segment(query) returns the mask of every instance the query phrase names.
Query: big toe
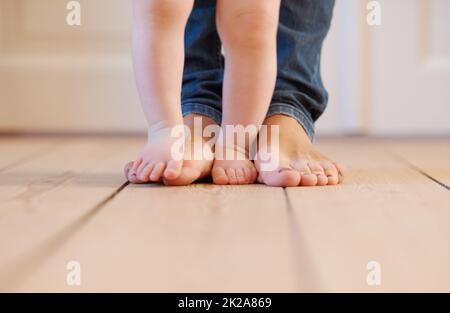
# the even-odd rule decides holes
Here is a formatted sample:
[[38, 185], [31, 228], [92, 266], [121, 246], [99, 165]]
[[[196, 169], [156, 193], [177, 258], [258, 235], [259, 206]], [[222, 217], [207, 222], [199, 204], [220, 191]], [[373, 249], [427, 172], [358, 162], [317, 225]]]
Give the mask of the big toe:
[[265, 184], [269, 186], [278, 187], [294, 187], [299, 185], [300, 179], [300, 174], [296, 171], [290, 168], [281, 168], [274, 171], [262, 172], [260, 173], [260, 177], [259, 181], [261, 181]]
[[226, 173], [224, 168], [219, 166], [214, 166], [211, 173], [214, 184], [221, 185], [225, 185], [229, 183], [228, 175]]
[[155, 182], [159, 182], [161, 179], [166, 166], [167, 165], [163, 162], [158, 162], [153, 168], [151, 173], [149, 177], [151, 181]]
[[173, 180], [180, 176], [182, 169], [183, 162], [178, 160], [169, 160], [163, 174], [164, 178], [169, 180]]
[[169, 186], [185, 186], [190, 184], [194, 182], [202, 176], [202, 171], [194, 166], [192, 166], [189, 162], [185, 162], [183, 166], [179, 175], [174, 179], [163, 178], [163, 183]]

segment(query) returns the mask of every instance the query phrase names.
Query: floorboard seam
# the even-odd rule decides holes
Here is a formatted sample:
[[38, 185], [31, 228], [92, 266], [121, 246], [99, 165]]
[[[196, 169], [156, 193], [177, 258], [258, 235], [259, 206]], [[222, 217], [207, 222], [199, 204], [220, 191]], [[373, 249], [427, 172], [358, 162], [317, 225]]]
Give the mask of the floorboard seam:
[[[108, 196], [88, 211], [71, 223], [36, 245], [30, 250], [19, 256], [7, 263], [0, 266], [0, 291], [11, 290], [17, 289], [20, 285], [40, 267], [44, 261], [49, 259], [52, 256], [71, 238], [78, 232], [96, 215], [100, 212], [102, 208], [119, 194], [129, 183], [128, 181], [124, 183]], [[18, 274], [17, 270], [18, 268], [22, 269]]]
[[283, 187], [283, 192], [285, 197], [286, 203], [288, 210], [288, 211], [292, 212], [293, 210], [293, 208], [292, 203], [288, 194], [287, 189], [286, 187]]
[[[295, 276], [296, 276], [296, 292], [303, 291], [322, 290], [322, 287], [314, 269], [315, 265], [312, 261], [305, 257], [305, 254], [301, 247], [305, 248], [305, 242], [303, 238], [297, 222], [299, 218], [296, 218], [296, 211], [293, 205], [287, 188], [283, 186], [283, 190], [287, 211], [289, 230], [291, 236], [292, 244]], [[306, 272], [304, 268], [309, 268], [310, 270]], [[310, 281], [306, 286], [304, 281]]]
[[131, 183], [128, 181], [127, 181], [125, 182], [113, 192], [111, 194], [101, 201], [96, 205], [93, 208], [94, 211], [98, 210], [102, 208], [112, 200], [123, 190]]
[[443, 182], [440, 181], [429, 174], [423, 170], [419, 167], [409, 161], [405, 158], [400, 155], [393, 153], [394, 154], [392, 155], [400, 161], [404, 163], [410, 168], [415, 171], [439, 185], [447, 190], [450, 190], [450, 186], [449, 186]]

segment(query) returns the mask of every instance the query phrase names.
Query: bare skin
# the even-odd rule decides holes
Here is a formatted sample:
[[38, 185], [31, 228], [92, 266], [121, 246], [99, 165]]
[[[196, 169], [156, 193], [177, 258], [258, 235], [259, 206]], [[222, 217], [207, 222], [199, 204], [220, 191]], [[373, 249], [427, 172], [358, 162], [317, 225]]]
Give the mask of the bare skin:
[[[213, 183], [220, 185], [238, 185], [251, 184], [255, 182], [257, 177], [257, 171], [253, 163], [249, 158], [249, 152], [247, 148], [239, 147], [238, 145], [228, 146], [217, 143], [215, 149], [216, 157], [220, 150], [222, 158], [215, 158], [212, 173]], [[228, 158], [226, 154], [234, 156], [232, 158]], [[222, 140], [219, 136], [219, 141], [226, 141]]]
[[[345, 167], [341, 164], [320, 153], [310, 141], [304, 129], [292, 118], [282, 115], [275, 115], [264, 120], [264, 125], [279, 125], [279, 149], [266, 153], [267, 147], [260, 144], [258, 156], [266, 159], [275, 153], [280, 161], [278, 166], [275, 170], [265, 172], [260, 170], [261, 166], [259, 159], [254, 162], [259, 172], [258, 182], [269, 186], [284, 187], [337, 185], [343, 181], [345, 174]], [[218, 179], [224, 179], [223, 184], [227, 184], [228, 174], [217, 177], [221, 174], [212, 170], [213, 163], [212, 159], [193, 160], [197, 148], [204, 151], [213, 150], [211, 138], [200, 136], [194, 132], [194, 117], [201, 117], [203, 129], [209, 125], [216, 125], [212, 119], [194, 114], [184, 117], [184, 123], [191, 131], [190, 142], [185, 145], [190, 145], [191, 149], [186, 149], [186, 154], [180, 177], [171, 180], [159, 179], [167, 185], [188, 185], [211, 174]], [[129, 162], [125, 167], [125, 175], [131, 183], [145, 183], [149, 180], [142, 180], [131, 170], [134, 162]], [[251, 166], [247, 168], [251, 171], [249, 175], [253, 181], [257, 174]], [[200, 140], [201, 145], [194, 145], [195, 140]], [[240, 174], [238, 179], [243, 179], [244, 175]], [[270, 147], [270, 135], [267, 143]], [[234, 183], [239, 184], [239, 180]]]
[[[280, 0], [241, 0], [237, 1], [219, 0], [217, 4], [217, 28], [222, 41], [226, 57], [223, 90], [223, 108], [222, 127], [223, 131], [228, 125], [241, 125], [245, 128], [249, 126], [259, 127], [264, 119], [275, 87], [276, 71], [276, 34], [278, 27], [278, 21]], [[256, 171], [252, 161], [248, 159], [249, 144], [256, 139], [257, 131], [246, 142], [229, 144], [224, 131], [218, 139], [216, 145], [216, 154], [222, 152], [224, 157], [229, 151], [235, 158], [217, 158], [214, 164], [212, 175], [214, 183], [222, 185], [251, 184], [256, 180]]]
[[[133, 60], [137, 86], [142, 106], [148, 125], [148, 140], [144, 148], [127, 171], [127, 176], [131, 182], [154, 182], [165, 181], [180, 184], [192, 179], [193, 174], [185, 175], [180, 181], [176, 180], [182, 175], [182, 169], [192, 169], [192, 163], [189, 167], [183, 166], [183, 150], [179, 159], [173, 156], [171, 148], [177, 140], [171, 136], [171, 130], [175, 127], [183, 124], [180, 107], [181, 103], [181, 91], [184, 55], [184, 36], [186, 24], [194, 3], [194, 0], [133, 0]], [[276, 72], [276, 35], [278, 23], [280, 0], [243, 0], [237, 1], [217, 0], [217, 28], [223, 44], [226, 56], [223, 90], [223, 125], [260, 125], [267, 111], [275, 84]], [[221, 140], [225, 137], [219, 137], [218, 146], [220, 150], [228, 150], [244, 156], [244, 160], [224, 159], [214, 163], [213, 179], [216, 183], [227, 184], [244, 184], [253, 183], [256, 177], [256, 170], [244, 151], [248, 151], [248, 146], [228, 146]]]
[[[210, 175], [213, 162], [213, 144], [211, 141], [215, 138], [211, 137], [206, 137], [202, 135], [205, 128], [210, 125], [217, 125], [212, 119], [196, 114], [190, 114], [183, 118], [185, 124], [189, 129], [191, 135], [186, 137], [185, 150], [185, 155], [179, 175], [173, 179], [169, 179], [161, 177], [153, 182], [163, 182], [165, 185], [176, 186], [188, 185], [198, 180]], [[133, 162], [130, 162], [125, 165], [124, 172], [126, 178], [132, 183], [140, 184], [150, 182], [152, 182], [147, 176], [142, 177], [137, 175], [133, 170]], [[194, 118], [200, 118], [202, 127], [201, 132], [195, 131], [194, 126]], [[200, 155], [204, 158], [199, 159], [195, 158]]]
[[132, 39], [133, 61], [137, 86], [143, 111], [148, 125], [148, 140], [144, 147], [133, 163], [131, 169], [133, 181], [152, 182], [160, 181], [163, 177], [167, 179], [175, 179], [181, 174], [182, 160], [172, 157], [171, 148], [176, 140], [171, 135], [172, 129], [178, 125], [184, 125], [180, 108], [181, 100], [180, 95], [184, 62], [184, 33], [186, 24], [193, 5], [194, 0], [133, 0], [133, 34]]
[[[210, 118], [195, 114], [189, 114], [184, 119], [184, 123], [190, 130], [191, 135], [186, 145], [191, 148], [185, 150], [185, 156], [181, 173], [176, 179], [163, 179], [164, 184], [171, 186], [177, 186], [188, 185], [198, 180], [210, 175], [214, 159], [214, 140], [216, 139], [211, 136], [208, 137], [200, 134], [200, 132], [194, 130], [194, 118], [201, 118], [202, 132], [210, 125], [219, 126]], [[201, 154], [203, 158], [195, 158]]]
[[[268, 118], [264, 121], [264, 125], [279, 125], [279, 148], [272, 151], [268, 150], [267, 146], [260, 145], [257, 159], [255, 163], [259, 173], [258, 181], [267, 185], [281, 187], [308, 186], [316, 186], [335, 185], [341, 183], [345, 175], [345, 168], [339, 163], [332, 160], [318, 151], [316, 147], [312, 144], [303, 128], [293, 118], [283, 115], [275, 115]], [[261, 171], [261, 163], [258, 159], [267, 159], [275, 154], [279, 161], [278, 167], [272, 171]], [[269, 134], [269, 142], [266, 144], [270, 145], [270, 131]]]
[[[323, 155], [312, 145], [303, 129], [293, 119], [280, 115], [267, 118], [264, 125], [276, 125], [280, 127], [280, 148], [264, 154], [264, 146], [260, 146], [258, 153], [260, 157], [253, 165], [249, 158], [249, 144], [256, 139], [256, 131], [243, 143], [229, 144], [225, 134], [221, 133], [216, 142], [216, 156], [221, 152], [227, 158], [196, 158], [190, 154], [203, 154], [204, 148], [211, 151], [214, 144], [195, 132], [193, 124], [194, 115], [182, 118], [180, 107], [184, 49], [183, 45], [185, 26], [193, 5], [193, 0], [180, 1], [172, 0], [133, 0], [134, 23], [133, 30], [133, 58], [137, 85], [144, 113], [148, 123], [148, 141], [134, 162], [125, 165], [125, 175], [132, 183], [163, 182], [169, 185], [186, 185], [210, 174], [216, 184], [249, 184], [254, 182], [259, 171], [258, 181], [271, 186], [318, 186], [339, 184], [343, 176], [342, 166]], [[217, 27], [224, 47], [226, 58], [223, 92], [223, 108], [222, 129], [229, 125], [258, 126], [263, 122], [275, 86], [276, 70], [276, 33], [278, 24], [279, 0], [242, 0], [238, 1], [218, 0], [217, 5]], [[180, 141], [172, 136], [172, 129], [184, 124], [191, 130], [191, 136], [181, 138], [181, 143], [191, 146], [192, 142], [200, 143], [185, 151], [183, 145], [178, 157], [174, 156], [172, 148]], [[276, 170], [264, 171], [259, 160], [274, 155], [281, 160]], [[214, 123], [210, 119], [203, 117], [203, 128]], [[232, 158], [228, 158], [227, 152], [231, 152]]]
[[171, 137], [171, 128], [162, 126], [161, 127], [152, 131], [143, 149], [136, 160], [132, 162], [131, 169], [132, 175], [129, 176], [136, 176], [131, 182], [138, 180], [143, 183], [148, 182], [159, 182], [163, 177], [174, 178], [179, 177], [182, 166], [182, 161], [172, 159], [170, 151], [172, 146], [175, 142], [175, 138]]

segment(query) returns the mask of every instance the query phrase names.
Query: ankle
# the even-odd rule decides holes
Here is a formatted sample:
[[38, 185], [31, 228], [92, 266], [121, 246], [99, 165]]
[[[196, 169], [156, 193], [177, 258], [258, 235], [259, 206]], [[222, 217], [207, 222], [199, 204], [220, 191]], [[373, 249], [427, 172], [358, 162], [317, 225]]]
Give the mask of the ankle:
[[215, 153], [215, 159], [218, 160], [225, 160], [230, 161], [241, 160], [245, 160], [249, 159], [249, 155], [250, 155], [248, 147], [244, 145], [244, 146], [237, 144], [228, 144], [221, 141], [222, 142], [216, 142], [215, 149], [214, 147]]
[[297, 120], [290, 116], [280, 114], [276, 114], [268, 117], [264, 120], [264, 125], [271, 126], [279, 126], [279, 133], [281, 137], [291, 137], [294, 132], [296, 141], [300, 141], [305, 144], [312, 144], [312, 143], [307, 133], [301, 124]]
[[178, 119], [174, 118], [176, 119], [170, 119], [160, 120], [153, 122], [149, 123], [147, 130], [148, 135], [149, 134], [162, 131], [165, 130], [170, 130], [181, 125], [184, 125], [182, 119]]

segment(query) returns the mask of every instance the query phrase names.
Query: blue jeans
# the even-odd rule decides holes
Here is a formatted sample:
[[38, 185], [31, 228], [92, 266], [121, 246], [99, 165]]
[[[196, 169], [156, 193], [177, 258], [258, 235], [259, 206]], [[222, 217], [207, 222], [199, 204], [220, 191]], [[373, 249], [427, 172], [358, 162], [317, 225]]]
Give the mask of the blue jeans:
[[[275, 89], [268, 112], [267, 117], [277, 114], [287, 115], [295, 119], [304, 128], [312, 141], [314, 137], [314, 123], [325, 110], [329, 96], [323, 85], [320, 72], [320, 64], [322, 44], [329, 30], [335, 0], [281, 0], [280, 20], [277, 38], [277, 76]], [[216, 0], [196, 0], [190, 17], [187, 24], [185, 36], [185, 64], [183, 76], [182, 99], [182, 110], [184, 116], [191, 113], [197, 113], [211, 118], [220, 125], [222, 108], [222, 88], [224, 68], [224, 58], [221, 52], [221, 42], [216, 28], [215, 17]]]

